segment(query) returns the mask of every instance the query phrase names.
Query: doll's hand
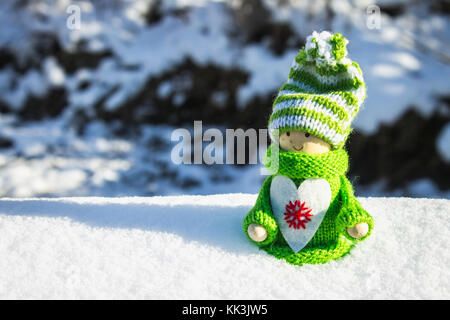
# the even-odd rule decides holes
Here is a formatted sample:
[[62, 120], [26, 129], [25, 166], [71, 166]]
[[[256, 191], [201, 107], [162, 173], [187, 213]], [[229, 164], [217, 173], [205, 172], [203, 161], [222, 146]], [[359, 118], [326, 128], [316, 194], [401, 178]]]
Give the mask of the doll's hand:
[[351, 227], [347, 228], [347, 233], [352, 237], [356, 239], [358, 239], [362, 238], [367, 235], [368, 231], [369, 231], [369, 227], [367, 223], [359, 223]]
[[253, 241], [258, 242], [263, 242], [267, 237], [267, 230], [262, 226], [256, 223], [252, 223], [248, 226], [247, 231], [247, 232], [249, 236]]

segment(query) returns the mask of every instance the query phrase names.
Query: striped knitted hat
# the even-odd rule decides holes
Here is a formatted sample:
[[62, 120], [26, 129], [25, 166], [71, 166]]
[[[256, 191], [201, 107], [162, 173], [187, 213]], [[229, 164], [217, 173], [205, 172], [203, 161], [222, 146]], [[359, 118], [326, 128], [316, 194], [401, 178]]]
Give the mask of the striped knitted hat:
[[365, 98], [365, 85], [361, 70], [356, 62], [351, 61], [347, 56], [346, 46], [348, 42], [340, 33], [332, 34], [326, 31], [319, 33], [315, 32], [307, 38], [305, 47], [300, 50], [291, 67], [288, 80], [281, 88], [274, 102], [272, 114], [269, 121], [269, 129], [270, 135], [274, 140], [274, 131], [278, 128], [280, 136], [285, 131], [301, 130], [314, 135], [328, 142], [335, 149], [342, 147], [351, 130], [350, 125]]

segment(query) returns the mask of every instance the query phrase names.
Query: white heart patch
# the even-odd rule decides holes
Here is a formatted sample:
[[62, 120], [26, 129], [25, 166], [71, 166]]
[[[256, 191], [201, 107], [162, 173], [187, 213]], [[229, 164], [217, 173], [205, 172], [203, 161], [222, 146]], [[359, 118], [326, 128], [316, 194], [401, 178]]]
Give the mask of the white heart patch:
[[294, 182], [290, 179], [284, 176], [277, 176], [272, 179], [270, 190], [270, 197], [273, 214], [283, 235], [285, 240], [293, 251], [297, 252], [304, 248], [314, 235], [319, 227], [331, 202], [331, 190], [329, 184], [326, 180], [321, 178], [307, 179], [301, 183], [297, 190]]

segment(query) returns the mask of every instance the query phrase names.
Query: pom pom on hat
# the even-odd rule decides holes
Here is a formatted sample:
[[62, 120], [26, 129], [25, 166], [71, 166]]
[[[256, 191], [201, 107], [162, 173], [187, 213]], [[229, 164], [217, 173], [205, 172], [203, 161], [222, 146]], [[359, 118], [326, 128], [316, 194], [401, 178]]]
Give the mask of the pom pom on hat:
[[315, 61], [317, 66], [328, 66], [332, 67], [339, 63], [344, 59], [344, 63], [349, 61], [345, 59], [347, 55], [347, 51], [346, 47], [348, 40], [344, 38], [341, 34], [337, 33], [333, 35], [327, 31], [323, 31], [319, 34], [315, 30], [312, 35], [308, 36], [306, 40], [305, 50], [306, 56], [307, 61]]

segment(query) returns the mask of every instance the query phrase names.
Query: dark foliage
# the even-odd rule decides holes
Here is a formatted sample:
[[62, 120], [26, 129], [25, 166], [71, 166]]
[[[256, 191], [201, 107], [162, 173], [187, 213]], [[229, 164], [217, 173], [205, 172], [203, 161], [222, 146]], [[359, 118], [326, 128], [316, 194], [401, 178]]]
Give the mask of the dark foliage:
[[14, 142], [10, 139], [6, 137], [1, 137], [0, 135], [0, 149], [4, 149], [12, 147], [14, 144]]
[[299, 48], [304, 44], [304, 40], [293, 30], [290, 24], [286, 23], [274, 22], [272, 18], [271, 13], [265, 6], [261, 0], [250, 0], [246, 1], [242, 1], [237, 7], [233, 9], [232, 13], [235, 22], [234, 27], [230, 32], [230, 36], [246, 43], [266, 43], [269, 49], [276, 55], [280, 55], [290, 48]]
[[[116, 110], [111, 112], [104, 109], [103, 104], [107, 97], [96, 106], [97, 116], [106, 121], [113, 121], [120, 119], [126, 126], [131, 127], [136, 124], [145, 123], [158, 124], [163, 123], [175, 125], [192, 124], [194, 120], [203, 119], [205, 124], [234, 124], [239, 116], [237, 108], [237, 89], [247, 82], [248, 75], [244, 71], [237, 69], [226, 69], [212, 64], [203, 66], [195, 64], [191, 59], [186, 58], [183, 62], [175, 66], [170, 70], [157, 77], [150, 78], [134, 97], [128, 100]], [[158, 88], [165, 83], [170, 83], [171, 89], [167, 95], [163, 96], [158, 95]], [[220, 95], [222, 99], [215, 99], [214, 95]]]
[[450, 121], [449, 117], [436, 112], [430, 117], [423, 116], [414, 109], [409, 109], [391, 125], [381, 125], [378, 131], [370, 136], [359, 132], [354, 133], [349, 140], [348, 148], [351, 159], [351, 176], [358, 176], [358, 183], [366, 185], [380, 180], [385, 179], [390, 190], [403, 187], [412, 181], [424, 178], [428, 178], [435, 182], [440, 189], [445, 190], [450, 189], [450, 165], [441, 159], [436, 148], [436, 140], [445, 124]]
[[20, 117], [25, 120], [43, 120], [41, 119], [56, 117], [61, 114], [61, 113], [68, 104], [67, 97], [67, 91], [63, 88], [52, 88], [43, 96], [28, 96], [23, 108], [19, 112]]

